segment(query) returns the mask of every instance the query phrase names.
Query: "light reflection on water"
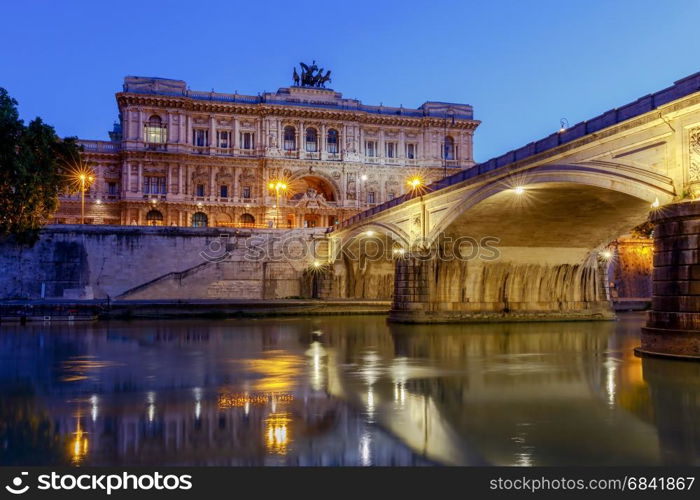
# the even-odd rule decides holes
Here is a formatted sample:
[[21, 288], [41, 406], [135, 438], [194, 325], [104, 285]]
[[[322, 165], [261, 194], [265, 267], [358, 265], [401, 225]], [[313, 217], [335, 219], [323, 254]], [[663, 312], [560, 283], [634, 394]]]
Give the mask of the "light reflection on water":
[[485, 464], [521, 466], [583, 464], [594, 465], [699, 464], [700, 444], [695, 424], [700, 416], [700, 364], [636, 358], [633, 353], [644, 316], [630, 313], [615, 322], [415, 326], [387, 324], [383, 317], [325, 317], [257, 320], [157, 321], [0, 326], [0, 464], [58, 464], [91, 465], [143, 464], [292, 465], [366, 465]]

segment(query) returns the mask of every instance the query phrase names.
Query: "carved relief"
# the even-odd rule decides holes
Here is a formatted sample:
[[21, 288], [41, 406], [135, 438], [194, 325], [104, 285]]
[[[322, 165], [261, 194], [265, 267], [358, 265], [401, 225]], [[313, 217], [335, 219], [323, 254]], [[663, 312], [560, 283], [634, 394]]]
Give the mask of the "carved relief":
[[351, 200], [356, 200], [356, 173], [347, 173], [346, 192], [346, 199]]
[[690, 130], [689, 142], [690, 150], [689, 181], [693, 182], [700, 181], [700, 127]]

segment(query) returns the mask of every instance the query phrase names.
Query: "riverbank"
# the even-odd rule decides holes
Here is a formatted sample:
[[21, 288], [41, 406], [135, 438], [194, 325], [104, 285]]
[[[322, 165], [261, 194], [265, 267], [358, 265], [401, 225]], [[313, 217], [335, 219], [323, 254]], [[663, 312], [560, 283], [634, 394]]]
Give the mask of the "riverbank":
[[131, 319], [197, 317], [208, 318], [328, 315], [346, 315], [387, 314], [391, 306], [391, 301], [365, 300], [317, 300], [313, 299], [237, 300], [80, 300], [54, 300], [0, 301], [0, 322], [51, 321], [74, 321], [104, 319]]

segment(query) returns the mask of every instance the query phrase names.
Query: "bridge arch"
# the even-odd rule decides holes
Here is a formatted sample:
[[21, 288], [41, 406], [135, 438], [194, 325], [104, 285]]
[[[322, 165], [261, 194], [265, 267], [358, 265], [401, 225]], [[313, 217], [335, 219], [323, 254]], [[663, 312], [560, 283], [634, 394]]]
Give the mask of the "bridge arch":
[[[512, 193], [518, 186], [524, 189], [523, 197], [526, 202], [531, 191], [580, 186], [583, 195], [585, 188], [590, 188], [588, 194], [609, 192], [610, 200], [637, 200], [636, 212], [642, 217], [650, 211], [651, 205], [657, 201], [662, 205], [673, 200], [675, 194], [672, 179], [646, 169], [630, 166], [600, 162], [582, 164], [562, 164], [539, 166], [523, 172], [516, 172], [496, 178], [472, 191], [462, 200], [447, 211], [431, 229], [427, 236], [427, 241], [433, 243], [471, 209], [486, 201], [504, 193]], [[576, 202], [572, 198], [571, 205]]]
[[396, 252], [400, 249], [404, 251], [408, 248], [409, 238], [407, 234], [395, 225], [378, 222], [368, 222], [331, 238], [330, 258], [336, 289], [340, 297], [363, 299], [380, 299], [387, 300], [392, 297], [394, 286], [394, 260], [399, 256]]

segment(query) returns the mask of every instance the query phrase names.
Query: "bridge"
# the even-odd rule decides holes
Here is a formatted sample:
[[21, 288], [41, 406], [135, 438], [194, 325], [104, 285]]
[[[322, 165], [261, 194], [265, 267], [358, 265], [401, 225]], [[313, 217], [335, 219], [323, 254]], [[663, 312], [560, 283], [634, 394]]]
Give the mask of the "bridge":
[[[692, 210], [700, 193], [700, 73], [695, 73], [669, 87], [436, 182], [352, 217], [329, 232], [329, 252], [317, 288], [319, 297], [393, 298], [391, 319], [402, 322], [501, 321], [594, 319], [612, 319], [614, 315], [606, 285], [606, 270], [610, 256], [608, 244], [651, 218], [656, 223], [654, 297], [650, 328], [700, 329], [700, 297], [687, 297], [700, 291], [691, 270], [698, 260], [698, 237], [686, 236], [700, 231], [700, 223], [680, 225], [676, 221], [700, 217], [700, 209]], [[656, 333], [647, 331], [650, 351], [676, 349], [658, 344]], [[681, 349], [700, 355], [700, 337], [694, 336], [692, 342]]]

